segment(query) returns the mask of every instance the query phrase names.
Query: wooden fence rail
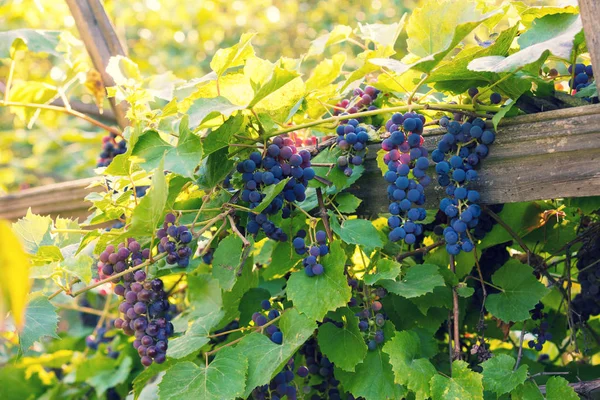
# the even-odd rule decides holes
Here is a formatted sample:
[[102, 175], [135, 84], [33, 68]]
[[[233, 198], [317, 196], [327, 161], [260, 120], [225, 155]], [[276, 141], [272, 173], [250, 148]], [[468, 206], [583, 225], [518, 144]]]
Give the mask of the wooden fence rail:
[[[505, 119], [498, 130], [496, 142], [491, 146], [490, 155], [483, 161], [479, 171], [480, 179], [474, 187], [481, 192], [482, 202], [486, 204], [505, 203], [556, 198], [593, 196], [600, 195], [600, 105], [591, 105]], [[0, 217], [14, 220], [24, 215], [30, 206], [35, 213], [84, 219], [88, 214], [89, 204], [82, 199], [91, 191], [98, 191], [102, 188], [85, 189], [95, 178], [91, 178], [30, 189], [0, 198]], [[369, 152], [365, 162], [366, 171], [350, 191], [363, 199], [362, 214], [375, 214], [386, 210], [389, 202], [387, 198], [387, 186], [376, 163], [376, 153], [381, 148], [379, 144], [369, 145]], [[435, 207], [443, 195], [441, 188], [434, 181], [427, 189], [428, 207]], [[431, 150], [440, 139], [444, 131], [435, 129], [426, 132], [425, 146]]]

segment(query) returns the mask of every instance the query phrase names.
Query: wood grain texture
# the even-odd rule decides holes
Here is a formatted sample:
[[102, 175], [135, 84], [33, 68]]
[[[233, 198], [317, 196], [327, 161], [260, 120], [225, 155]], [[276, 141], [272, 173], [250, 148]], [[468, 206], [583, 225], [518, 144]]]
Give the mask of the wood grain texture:
[[[105, 71], [111, 56], [126, 55], [125, 47], [121, 43], [111, 22], [106, 13], [100, 0], [65, 0], [68, 6], [74, 19], [81, 38], [84, 43], [96, 70], [98, 70], [100, 74], [105, 87], [114, 86], [114, 81], [110, 75]], [[118, 123], [122, 129], [129, 124], [125, 116], [127, 107], [125, 103], [117, 104], [114, 99], [109, 99]]]
[[591, 57], [592, 65], [600, 69], [600, 31], [598, 28], [598, 23], [600, 20], [600, 1], [596, 0], [579, 0], [580, 13], [582, 20], [587, 47]]
[[[486, 204], [505, 203], [567, 197], [580, 197], [600, 195], [600, 105], [586, 106], [517, 117], [504, 120], [497, 133], [497, 140], [491, 148], [490, 154], [483, 162], [479, 171], [481, 179], [474, 187], [481, 192], [482, 202]], [[88, 214], [89, 203], [82, 200], [90, 191], [99, 189], [85, 189], [94, 180], [91, 178], [30, 189], [0, 198], [0, 218], [16, 219], [24, 215], [30, 206], [35, 213], [77, 217], [84, 219]], [[371, 144], [365, 162], [366, 171], [350, 191], [363, 199], [360, 214], [373, 215], [388, 209], [387, 186], [376, 163], [376, 155], [381, 145]], [[436, 208], [443, 191], [435, 182], [427, 188], [427, 207]], [[432, 151], [444, 132], [440, 129], [432, 129], [425, 132], [425, 146]], [[333, 142], [328, 141], [319, 145], [319, 149]]]

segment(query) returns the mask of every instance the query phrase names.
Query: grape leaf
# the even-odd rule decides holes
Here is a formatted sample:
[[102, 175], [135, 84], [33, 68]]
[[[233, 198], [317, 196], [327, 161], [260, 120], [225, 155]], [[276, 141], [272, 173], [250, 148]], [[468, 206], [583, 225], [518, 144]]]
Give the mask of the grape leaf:
[[132, 155], [144, 159], [140, 164], [145, 170], [151, 170], [157, 167], [164, 155], [164, 167], [168, 170], [182, 176], [192, 178], [194, 175], [194, 171], [202, 158], [202, 144], [199, 137], [194, 134], [188, 129], [187, 116], [185, 116], [180, 123], [179, 130], [179, 138], [177, 146], [172, 146], [161, 138], [158, 132], [150, 130], [141, 135], [133, 148]]
[[397, 294], [406, 298], [411, 298], [421, 296], [427, 293], [432, 292], [435, 287], [440, 286], [444, 286], [445, 283], [443, 277], [439, 274], [439, 266], [431, 264], [424, 264], [411, 267], [400, 281], [388, 280], [381, 281], [380, 284], [390, 292]]
[[548, 291], [543, 284], [538, 281], [533, 274], [533, 269], [529, 266], [521, 263], [517, 260], [511, 259], [492, 276], [492, 283], [502, 289], [502, 292], [489, 295], [486, 300], [485, 304], [488, 311], [498, 318], [506, 322], [517, 322], [526, 320], [530, 318], [529, 310], [531, 310]]
[[212, 98], [200, 98], [194, 101], [188, 109], [187, 113], [189, 116], [189, 124], [191, 129], [195, 129], [206, 120], [216, 117], [220, 114], [225, 117], [229, 117], [235, 112], [244, 109], [245, 107], [231, 103], [227, 98], [220, 96]]
[[248, 108], [252, 108], [254, 106], [263, 99], [271, 94], [276, 91], [280, 89], [288, 83], [299, 76], [298, 72], [284, 69], [276, 65], [269, 80], [262, 85], [257, 91], [255, 91], [254, 97], [250, 103], [248, 104]]
[[249, 256], [246, 261], [242, 269], [242, 274], [236, 281], [231, 291], [222, 291], [223, 307], [225, 313], [224, 320], [229, 321], [233, 319], [238, 318], [240, 314], [239, 307], [240, 302], [244, 294], [250, 289], [258, 286], [259, 281], [258, 277], [259, 275], [258, 271], [253, 271], [254, 260], [252, 256]]
[[21, 351], [25, 353], [35, 342], [44, 337], [60, 338], [56, 333], [58, 324], [58, 316], [56, 312], [56, 308], [50, 302], [47, 298], [38, 293], [32, 295], [25, 311], [25, 323], [23, 328], [19, 335], [19, 342]]
[[330, 247], [330, 253], [322, 258], [322, 264], [324, 268], [324, 272], [322, 275], [310, 277], [302, 270], [293, 273], [288, 281], [287, 290], [288, 298], [300, 312], [315, 320], [322, 320], [327, 312], [346, 305], [350, 299], [351, 295], [351, 290], [347, 283], [344, 271], [346, 256], [339, 241], [334, 241]]
[[240, 237], [235, 234], [231, 234], [224, 239], [221, 240], [214, 254], [212, 265], [212, 276], [218, 280], [220, 285], [224, 290], [229, 291], [233, 288], [237, 278], [237, 271], [240, 265], [240, 262], [243, 251], [243, 243]]
[[337, 53], [330, 59], [326, 59], [320, 62], [313, 70], [309, 78], [307, 79], [306, 84], [307, 91], [317, 90], [331, 83], [338, 78], [347, 57], [345, 53]]
[[233, 46], [228, 48], [218, 50], [213, 57], [210, 63], [210, 67], [217, 75], [219, 77], [224, 74], [227, 69], [238, 66], [243, 65], [245, 60], [254, 55], [254, 49], [251, 43], [251, 39], [254, 37], [255, 33], [246, 33], [241, 35], [239, 42]]
[[414, 331], [402, 331], [396, 333], [393, 339], [386, 343], [382, 350], [389, 356], [396, 382], [406, 386], [411, 391], [415, 392], [416, 399], [420, 400], [428, 398], [430, 394], [430, 381], [436, 373], [436, 369], [430, 361], [426, 358], [422, 357], [420, 348], [421, 344], [419, 336]]
[[159, 393], [160, 399], [168, 400], [170, 399], [195, 398], [209, 400], [223, 400], [234, 399], [240, 396], [244, 390], [244, 380], [248, 366], [248, 361], [241, 352], [231, 348], [225, 348], [217, 353], [216, 357], [207, 367], [202, 364], [200, 366], [188, 361], [178, 363], [167, 370], [159, 386]]
[[371, 24], [363, 24], [359, 23], [359, 31], [357, 35], [364, 40], [369, 40], [383, 46], [388, 46], [393, 48], [398, 37], [404, 26], [405, 19], [403, 15], [400, 21], [389, 24], [381, 24], [377, 23]]
[[550, 54], [563, 59], [570, 59], [574, 46], [582, 42], [583, 38], [579, 35], [582, 30], [581, 18], [575, 14], [557, 14], [544, 17], [542, 24], [538, 20], [539, 28], [530, 30], [519, 39], [521, 50], [507, 57], [497, 56], [489, 56], [476, 59], [469, 63], [468, 68], [473, 71], [506, 72], [514, 72], [518, 69], [546, 58]]
[[266, 196], [262, 200], [260, 204], [253, 209], [254, 212], [259, 213], [261, 212], [269, 206], [273, 200], [278, 195], [282, 192], [284, 188], [291, 178], [287, 178], [282, 180], [275, 185], [271, 185], [266, 188], [262, 193]]
[[290, 271], [302, 258], [302, 257], [295, 252], [292, 245], [292, 241], [290, 240], [284, 242], [278, 242], [272, 252], [271, 259], [267, 268], [263, 270], [262, 275], [263, 279], [269, 280], [282, 277]]
[[193, 322], [184, 335], [180, 337], [170, 340], [167, 355], [172, 358], [180, 359], [200, 350], [205, 344], [209, 342], [208, 336], [211, 330], [220, 322], [224, 315], [223, 310], [217, 310], [204, 314], [198, 315], [203, 310], [198, 308], [198, 313], [193, 313]]
[[515, 372], [513, 369], [516, 363], [514, 358], [505, 354], [499, 354], [484, 362], [481, 365], [483, 369], [483, 383], [486, 390], [494, 392], [498, 395], [510, 392], [518, 386], [525, 382], [527, 377], [528, 365], [521, 365]]
[[311, 45], [306, 56], [309, 57], [314, 55], [318, 55], [322, 54], [326, 47], [345, 41], [352, 33], [352, 28], [348, 26], [342, 25], [337, 25], [331, 32], [321, 36], [311, 42]]
[[23, 245], [25, 251], [30, 254], [36, 254], [40, 246], [48, 245], [52, 245], [53, 241], [50, 233], [52, 226], [52, 219], [47, 216], [40, 216], [32, 213], [30, 208], [29, 208], [25, 217], [12, 224], [12, 229]]
[[365, 274], [363, 279], [365, 283], [369, 285], [373, 285], [382, 280], [395, 280], [401, 272], [401, 264], [391, 259], [382, 259], [377, 262], [376, 269], [376, 273]]
[[483, 394], [482, 375], [474, 372], [469, 369], [467, 363], [463, 361], [457, 360], [452, 363], [452, 377], [450, 378], [436, 374], [431, 380], [431, 396], [433, 400], [446, 400], [450, 399], [473, 400], [483, 400]]
[[102, 396], [109, 388], [112, 388], [126, 381], [131, 371], [133, 362], [131, 357], [127, 356], [115, 361], [115, 365], [111, 368], [100, 371], [96, 369], [93, 369], [92, 374], [86, 381], [89, 385], [95, 388], [98, 396]]
[[297, 309], [293, 308], [285, 311], [282, 315], [279, 321], [279, 327], [283, 334], [283, 341], [281, 345], [275, 344], [266, 336], [257, 332], [247, 335], [235, 348], [239, 353], [237, 354], [244, 355], [248, 360], [248, 372], [245, 391], [243, 396], [239, 397], [247, 398], [255, 387], [268, 383], [272, 378], [283, 366], [296, 351], [312, 334], [316, 326], [315, 322], [311, 319], [298, 313]]
[[219, 150], [228, 146], [234, 134], [240, 133], [243, 129], [244, 117], [239, 113], [229, 118], [220, 126], [216, 129], [210, 131], [203, 140], [204, 152], [205, 155], [209, 155]]
[[337, 224], [332, 224], [333, 229], [345, 243], [361, 245], [370, 250], [383, 247], [383, 243], [376, 228], [373, 225], [371, 221], [360, 219], [353, 219], [351, 220], [345, 220], [341, 225]]
[[544, 397], [535, 383], [531, 381], [527, 381], [520, 385], [510, 393], [512, 400], [544, 400]]
[[20, 49], [26, 48], [31, 52], [42, 52], [58, 56], [62, 53], [56, 49], [60, 41], [61, 31], [38, 30], [30, 29], [18, 29], [3, 32], [0, 32], [0, 58], [12, 58], [11, 49], [14, 43], [17, 42], [15, 48]]
[[[502, 210], [498, 215], [519, 237], [523, 238], [539, 226], [540, 214], [542, 211], [536, 203], [532, 202], [523, 202], [519, 203], [511, 203], [505, 204]], [[495, 224], [491, 232], [487, 234], [478, 247], [481, 250], [491, 246], [513, 240], [511, 236], [506, 229], [499, 224]]]
[[546, 383], [546, 400], [576, 400], [580, 398], [574, 390], [569, 385], [567, 380], [561, 377], [557, 376], [552, 376]]
[[361, 204], [362, 200], [357, 197], [353, 194], [344, 192], [336, 196], [335, 200], [337, 204], [337, 208], [339, 212], [344, 213], [351, 213], [355, 212], [359, 205]]
[[203, 159], [199, 167], [197, 174], [198, 178], [197, 182], [200, 188], [209, 189], [209, 190], [222, 183], [225, 178], [232, 170], [234, 165], [234, 161], [227, 159], [228, 152], [228, 148], [225, 147], [214, 152]]
[[358, 327], [358, 320], [353, 311], [348, 308], [343, 308], [336, 312], [341, 319], [344, 327], [340, 328], [330, 322], [326, 323], [320, 326], [318, 332], [318, 341], [321, 351], [339, 368], [343, 370], [352, 372], [357, 364], [363, 361], [367, 353], [367, 346], [361, 332]]
[[252, 315], [256, 312], [262, 311], [261, 302], [266, 299], [270, 299], [271, 295], [267, 289], [263, 288], [252, 288], [244, 294], [241, 300], [238, 308], [240, 312], [239, 324], [242, 326], [248, 325], [252, 319]]
[[[389, 357], [386, 353], [382, 351], [382, 347], [378, 346], [375, 351], [368, 351], [364, 361], [359, 364], [355, 367], [355, 372], [344, 371], [336, 366], [335, 373], [336, 378], [341, 382], [344, 388], [352, 393], [356, 397], [360, 396], [368, 400], [399, 399], [404, 398], [407, 389], [400, 385], [394, 383], [392, 367], [389, 361]], [[394, 326], [389, 320], [383, 328], [384, 330], [385, 343], [391, 339], [394, 335]]]
[[135, 208], [132, 214], [131, 225], [130, 229], [124, 234], [128, 237], [132, 237], [138, 234], [145, 235], [154, 231], [163, 218], [163, 213], [166, 205], [168, 193], [167, 185], [164, 172], [164, 158], [155, 170], [153, 175], [151, 187]]

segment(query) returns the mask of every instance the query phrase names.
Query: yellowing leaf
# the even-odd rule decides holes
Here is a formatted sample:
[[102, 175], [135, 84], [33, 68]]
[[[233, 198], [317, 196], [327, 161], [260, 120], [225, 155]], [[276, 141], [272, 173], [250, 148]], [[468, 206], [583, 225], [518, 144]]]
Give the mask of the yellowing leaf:
[[7, 311], [11, 311], [16, 325], [19, 329], [23, 326], [26, 301], [30, 286], [29, 275], [29, 262], [26, 254], [18, 238], [12, 231], [8, 222], [0, 220], [0, 276], [3, 276], [0, 280], [0, 328], [3, 324], [3, 317]]

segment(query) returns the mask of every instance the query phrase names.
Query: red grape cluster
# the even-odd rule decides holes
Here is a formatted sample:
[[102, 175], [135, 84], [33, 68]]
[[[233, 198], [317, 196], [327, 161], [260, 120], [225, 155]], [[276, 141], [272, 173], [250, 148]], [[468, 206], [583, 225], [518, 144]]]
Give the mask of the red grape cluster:
[[188, 244], [192, 241], [192, 234], [186, 226], [177, 226], [175, 223], [176, 219], [175, 215], [169, 213], [165, 216], [165, 220], [162, 228], [157, 231], [157, 236], [160, 241], [158, 248], [158, 252], [167, 252], [166, 260], [168, 264], [173, 265], [177, 264], [180, 267], [186, 268], [189, 264], [190, 258], [192, 251]]
[[371, 86], [367, 86], [363, 89], [359, 88], [354, 89], [352, 99], [345, 99], [336, 104], [336, 108], [334, 111], [334, 115], [340, 115], [344, 113], [353, 114], [363, 111], [377, 109], [377, 107], [372, 104], [377, 98], [381, 91]]

